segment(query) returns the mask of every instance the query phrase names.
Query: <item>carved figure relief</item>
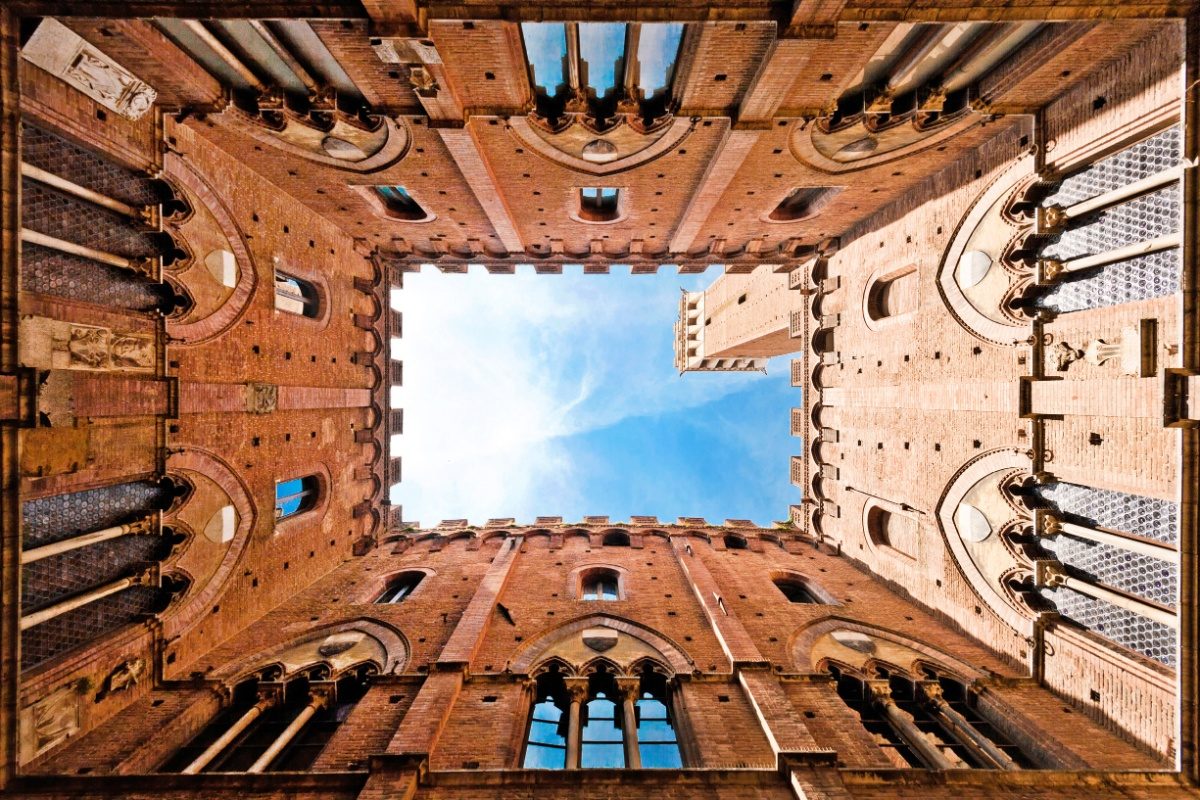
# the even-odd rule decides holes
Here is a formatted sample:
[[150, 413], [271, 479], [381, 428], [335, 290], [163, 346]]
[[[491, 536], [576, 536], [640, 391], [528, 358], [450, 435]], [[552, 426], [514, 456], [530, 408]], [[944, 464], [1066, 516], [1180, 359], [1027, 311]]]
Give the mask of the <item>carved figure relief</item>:
[[124, 660], [110, 672], [101, 691], [96, 694], [96, 702], [99, 702], [111, 695], [120, 693], [129, 690], [139, 684], [146, 667], [146, 662], [141, 656]]
[[138, 119], [151, 109], [158, 95], [154, 89], [104, 54], [87, 44], [82, 38], [55, 19], [47, 18], [42, 21], [22, 51], [22, 55], [29, 61], [63, 80], [105, 107], [130, 119]]

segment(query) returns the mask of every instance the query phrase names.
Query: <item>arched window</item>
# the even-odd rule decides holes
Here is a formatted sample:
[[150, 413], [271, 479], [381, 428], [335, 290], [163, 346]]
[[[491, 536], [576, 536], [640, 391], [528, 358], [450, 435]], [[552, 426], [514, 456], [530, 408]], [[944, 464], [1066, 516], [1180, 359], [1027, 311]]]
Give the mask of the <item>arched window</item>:
[[526, 742], [526, 747], [522, 765], [525, 769], [564, 769], [566, 765], [568, 709], [567, 693], [562, 677], [556, 672], [548, 672], [538, 677]]
[[290, 274], [277, 270], [275, 274], [275, 309], [310, 318], [318, 318], [320, 311], [319, 294], [315, 286], [309, 282]]
[[277, 521], [291, 517], [309, 510], [316, 506], [320, 498], [320, 483], [315, 474], [299, 478], [276, 482], [275, 517]]
[[594, 569], [583, 574], [581, 578], [579, 599], [595, 601], [615, 601], [620, 599], [619, 582], [619, 575], [616, 571], [609, 569]]
[[603, 546], [630, 546], [630, 541], [629, 534], [623, 531], [611, 531], [604, 534], [602, 541]]
[[277, 684], [262, 684], [256, 678], [235, 686], [232, 704], [208, 724], [201, 732], [163, 764], [159, 771], [187, 773], [307, 771], [365, 693], [368, 670], [364, 669], [344, 675], [334, 683], [312, 684], [307, 677], [297, 677], [279, 688]]
[[619, 216], [620, 196], [620, 189], [613, 187], [582, 187], [579, 193], [579, 216], [583, 221], [592, 222], [608, 222], [616, 220]]
[[664, 676], [648, 671], [643, 676], [636, 706], [638, 749], [642, 768], [681, 768], [683, 764], [676, 730], [670, 710], [667, 686]]
[[815, 216], [821, 212], [841, 189], [841, 187], [800, 187], [792, 190], [768, 216], [768, 220], [775, 222], [790, 222], [804, 220]]
[[425, 573], [416, 571], [410, 571], [394, 577], [388, 583], [387, 587], [375, 602], [379, 604], [399, 604], [409, 597], [425, 577]]
[[966, 687], [959, 681], [933, 676], [926, 680], [918, 680], [907, 674], [880, 670], [872, 680], [831, 667], [839, 697], [858, 714], [863, 726], [895, 766], [935, 769], [1011, 769], [1036, 766], [1030, 758], [982, 717], [971, 705]]
[[913, 264], [876, 279], [868, 287], [866, 301], [866, 316], [869, 322], [878, 322], [888, 318], [896, 318], [915, 312], [918, 306], [918, 272]]
[[727, 549], [738, 550], [743, 550], [748, 548], [748, 542], [744, 537], [733, 534], [726, 534], [723, 538], [724, 545]]
[[910, 558], [916, 558], [918, 551], [918, 522], [913, 516], [872, 503], [868, 508], [865, 519], [867, 536], [874, 547], [889, 550]]
[[824, 602], [810, 589], [809, 584], [798, 578], [775, 578], [774, 583], [782, 593], [791, 603], [804, 604], [820, 604]]
[[580, 766], [584, 768], [622, 768], [626, 766], [625, 761], [622, 727], [618, 720], [619, 698], [611, 676], [593, 676], [588, 700], [583, 711], [580, 741]]
[[406, 188], [402, 186], [375, 186], [375, 192], [383, 204], [386, 215], [391, 218], [410, 221], [418, 221], [425, 220], [429, 215], [417, 201], [411, 196]]

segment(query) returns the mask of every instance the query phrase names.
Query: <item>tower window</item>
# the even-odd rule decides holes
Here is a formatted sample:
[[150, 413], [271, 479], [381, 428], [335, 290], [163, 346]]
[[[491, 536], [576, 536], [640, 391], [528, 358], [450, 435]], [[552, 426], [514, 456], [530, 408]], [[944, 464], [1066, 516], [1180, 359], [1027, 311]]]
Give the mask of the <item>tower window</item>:
[[617, 720], [617, 705], [604, 690], [594, 692], [587, 703], [581, 733], [581, 747], [580, 766], [584, 768], [625, 768], [623, 736]]
[[312, 509], [316, 506], [319, 499], [320, 485], [318, 478], [314, 475], [276, 482], [275, 517], [277, 521], [291, 517]]
[[312, 318], [318, 317], [320, 309], [319, 294], [314, 285], [293, 275], [280, 271], [275, 272], [275, 309], [302, 316]]
[[817, 597], [807, 584], [800, 580], [794, 579], [781, 578], [774, 581], [776, 586], [791, 603], [804, 604], [821, 604], [822, 600]]
[[404, 186], [374, 186], [377, 195], [382, 200], [386, 215], [395, 219], [413, 221], [425, 220], [428, 216], [427, 212], [409, 193]]
[[619, 207], [620, 193], [619, 189], [612, 187], [584, 187], [580, 189], [579, 204], [579, 215], [582, 220], [590, 222], [609, 222], [617, 219], [619, 215]]
[[915, 266], [910, 266], [878, 279], [871, 283], [867, 292], [866, 313], [868, 320], [875, 322], [888, 318], [900, 317], [915, 312], [918, 305], [918, 273]]
[[584, 574], [581, 581], [579, 595], [581, 600], [598, 601], [615, 601], [620, 599], [619, 584], [619, 574], [613, 570], [607, 569], [596, 569]]
[[391, 579], [383, 593], [376, 600], [376, 604], [399, 604], [409, 597], [425, 577], [425, 573], [414, 571], [403, 573]]
[[723, 539], [724, 544], [727, 549], [736, 550], [744, 550], [748, 548], [747, 540], [741, 536], [733, 534], [726, 534]]
[[775, 222], [790, 222], [804, 220], [815, 216], [823, 211], [836, 194], [841, 191], [841, 187], [800, 187], [792, 190], [768, 216], [769, 220]]

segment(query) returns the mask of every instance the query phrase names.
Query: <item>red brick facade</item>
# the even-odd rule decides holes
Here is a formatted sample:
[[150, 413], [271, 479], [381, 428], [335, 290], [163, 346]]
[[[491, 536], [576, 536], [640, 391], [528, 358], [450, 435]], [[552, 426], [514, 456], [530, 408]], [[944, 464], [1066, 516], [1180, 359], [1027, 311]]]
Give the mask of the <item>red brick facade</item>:
[[[797, 798], [1194, 796], [1196, 409], [1187, 399], [1197, 373], [1197, 21], [1194, 3], [927, 3], [863, 1], [575, 6], [397, 3], [91, 3], [84, 19], [61, 3], [25, 0], [0, 11], [4, 333], [0, 359], [4, 500], [0, 634], [0, 782], [18, 796], [326, 798], [623, 797]], [[792, 431], [804, 443], [789, 472], [803, 497], [774, 529], [699, 520], [471, 525], [461, 519], [423, 530], [386, 499], [402, 468], [389, 446], [404, 417], [388, 400], [403, 371], [387, 347], [403, 326], [387, 300], [408, 270], [513, 272], [519, 263], [551, 275], [578, 263], [588, 272], [725, 269], [691, 324], [684, 299], [678, 347], [721, 360], [794, 353]], [[618, 78], [615, 112], [577, 86], [557, 120], [532, 85], [522, 21], [684, 22], [664, 107], [637, 92], [636, 69]], [[534, 704], [549, 697], [561, 706], [566, 764], [579, 757], [579, 706], [603, 683], [635, 702], [655, 686], [676, 735], [681, 769], [525, 770]], [[310, 748], [302, 770], [249, 764], [294, 734]], [[611, 219], [590, 218], [581, 205], [585, 186], [620, 190]], [[613, 580], [612, 600], [585, 599], [589, 579]], [[416, 207], [399, 206], [375, 187], [403, 187]], [[318, 721], [281, 734], [303, 712]]]

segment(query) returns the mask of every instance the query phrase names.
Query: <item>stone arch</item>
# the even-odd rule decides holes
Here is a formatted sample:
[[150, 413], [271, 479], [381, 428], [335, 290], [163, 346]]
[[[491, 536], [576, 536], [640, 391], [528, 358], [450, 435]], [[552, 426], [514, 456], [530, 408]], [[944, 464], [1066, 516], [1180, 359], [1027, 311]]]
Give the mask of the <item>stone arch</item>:
[[[885, 628], [861, 622], [847, 617], [834, 615], [816, 620], [796, 630], [791, 636], [788, 649], [792, 657], [794, 668], [799, 672], [813, 672], [825, 660], [834, 660], [858, 670], [869, 662], [888, 662], [910, 672], [917, 664], [934, 664], [968, 681], [985, 677], [985, 673], [967, 662], [919, 639]], [[873, 641], [873, 649], [857, 648], [835, 642], [828, 646], [831, 635], [842, 632], [846, 634], [844, 641], [853, 643], [856, 637], [866, 637]]]
[[164, 619], [164, 635], [168, 638], [180, 636], [200, 622], [220, 595], [224, 593], [227, 583], [244, 554], [258, 518], [258, 510], [248, 486], [235, 468], [214, 453], [196, 448], [184, 448], [169, 455], [166, 465], [167, 471], [199, 473], [215, 483], [227, 496], [237, 515], [237, 525], [229, 544], [219, 562], [205, 581], [199, 575], [192, 585], [190, 597], [174, 607]]
[[[676, 674], [690, 674], [694, 668], [693, 661], [678, 644], [647, 627], [629, 620], [605, 614], [589, 614], [546, 630], [523, 644], [516, 652], [506, 669], [517, 674], [530, 673], [533, 666], [548, 657], [557, 656], [568, 661], [558, 650], [580, 654], [579, 663], [594, 658], [594, 651], [581, 641], [583, 632], [589, 629], [603, 629], [616, 633], [616, 644], [608, 650], [616, 650], [622, 636], [628, 637], [632, 646], [616, 651], [629, 655], [627, 663], [632, 663], [638, 659], [655, 654]], [[611, 653], [609, 658], [619, 662]]]
[[[218, 194], [197, 171], [180, 154], [170, 151], [165, 154], [163, 161], [164, 174], [186, 191], [193, 206], [199, 205], [218, 228], [238, 271], [237, 279], [228, 297], [207, 316], [188, 322], [167, 321], [167, 331], [180, 346], [195, 345], [215, 338], [230, 328], [245, 314], [255, 293], [258, 281], [256, 265], [232, 214], [221, 200]], [[186, 224], [196, 216], [194, 212], [180, 224]], [[190, 269], [204, 268], [199, 264], [193, 264]], [[209, 254], [202, 254], [202, 260]]]
[[518, 143], [551, 162], [575, 173], [602, 176], [626, 171], [650, 162], [673, 150], [686, 139], [696, 125], [688, 119], [677, 118], [667, 125], [645, 134], [635, 131], [628, 125], [622, 124], [602, 135], [588, 133], [587, 139], [609, 141], [618, 139], [616, 158], [604, 161], [592, 161], [571, 152], [577, 145], [574, 127], [583, 130], [583, 126], [572, 126], [561, 134], [551, 134], [530, 123], [525, 116], [513, 116], [508, 121], [507, 130]]
[[[979, 543], [992, 538], [1012, 556], [1009, 565], [993, 563], [1005, 556], [1003, 552], [984, 555], [973, 551], [977, 534], [962, 528], [973, 523], [960, 511], [972, 491], [988, 478], [1030, 468], [1028, 457], [1017, 449], [999, 449], [977, 456], [959, 468], [949, 480], [935, 508], [935, 516], [948, 549], [965, 581], [982, 600], [1005, 622], [1018, 632], [1026, 636], [1033, 635], [1034, 614], [1007, 585], [1007, 579], [1013, 577], [1013, 570], [1021, 564], [1015, 552], [999, 534], [1002, 521], [992, 520], [990, 535], [979, 538]], [[1011, 503], [999, 498], [1012, 511]], [[1001, 576], [1007, 576], [1002, 583]]]
[[[981, 123], [986, 117], [968, 109], [929, 129], [923, 129], [910, 123], [899, 126], [881, 137], [870, 134], [860, 122], [853, 125], [854, 131], [829, 132], [819, 123], [793, 126], [789, 139], [790, 152], [797, 160], [822, 172], [835, 174], [852, 172], [880, 165], [918, 153], [949, 140]], [[868, 139], [877, 143], [872, 149], [856, 153], [850, 159], [838, 155], [848, 150], [847, 138], [853, 141]]]
[[[295, 633], [277, 643], [226, 663], [210, 675], [214, 678], [235, 683], [252, 673], [273, 666], [280, 667], [285, 678], [323, 664], [335, 675], [368, 662], [374, 664], [383, 675], [401, 673], [408, 662], [411, 649], [407, 639], [400, 630], [378, 620], [362, 617]], [[321, 645], [333, 637], [346, 634], [361, 634], [360, 643], [336, 652], [321, 651]], [[334, 650], [345, 644], [344, 638], [329, 649]]]
[[1023, 319], [1005, 312], [1003, 301], [1032, 280], [1032, 273], [1027, 271], [1023, 276], [1014, 266], [1004, 264], [1013, 251], [1032, 231], [1032, 221], [1021, 219], [1008, 212], [1016, 197], [1036, 179], [1033, 155], [1027, 152], [1015, 160], [988, 185], [973, 203], [956, 228], [938, 269], [936, 283], [944, 303], [955, 320], [972, 335], [993, 345], [1012, 346], [1027, 337], [1028, 325]]

